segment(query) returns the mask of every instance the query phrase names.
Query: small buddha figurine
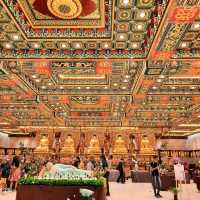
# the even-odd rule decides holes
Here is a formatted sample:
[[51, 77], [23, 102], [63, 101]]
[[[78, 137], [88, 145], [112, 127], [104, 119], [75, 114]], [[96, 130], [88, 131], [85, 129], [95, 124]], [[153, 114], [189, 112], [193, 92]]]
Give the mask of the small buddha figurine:
[[127, 154], [128, 153], [125, 142], [121, 135], [118, 135], [118, 136], [115, 142], [114, 147], [113, 153], [116, 154]]
[[43, 134], [40, 139], [39, 144], [36, 148], [35, 151], [37, 153], [48, 153], [49, 151], [49, 143], [47, 135]]
[[96, 135], [93, 135], [92, 140], [91, 138], [90, 143], [88, 149], [88, 154], [100, 154], [101, 152], [99, 141]]
[[142, 136], [141, 145], [141, 151], [140, 149], [141, 153], [145, 153], [143, 154], [148, 153], [146, 154], [150, 153], [153, 153], [153, 148], [152, 148], [149, 140], [147, 136], [145, 135]]
[[74, 141], [71, 134], [68, 134], [68, 135], [64, 142], [64, 145], [61, 151], [61, 154], [72, 155], [75, 153], [75, 148]]

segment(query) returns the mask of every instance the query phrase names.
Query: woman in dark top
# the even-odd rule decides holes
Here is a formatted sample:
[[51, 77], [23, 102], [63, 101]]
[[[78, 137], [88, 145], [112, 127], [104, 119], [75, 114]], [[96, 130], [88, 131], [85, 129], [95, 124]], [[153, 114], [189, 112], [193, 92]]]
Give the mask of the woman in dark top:
[[7, 182], [10, 175], [10, 166], [8, 161], [4, 160], [1, 165], [0, 167], [1, 169], [2, 186], [2, 191], [6, 191], [7, 189]]

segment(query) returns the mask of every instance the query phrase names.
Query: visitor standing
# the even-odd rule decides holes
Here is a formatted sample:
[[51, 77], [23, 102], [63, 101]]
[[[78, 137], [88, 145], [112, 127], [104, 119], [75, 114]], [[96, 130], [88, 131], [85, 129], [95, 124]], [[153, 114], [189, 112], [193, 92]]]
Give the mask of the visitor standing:
[[1, 171], [1, 177], [2, 187], [2, 191], [7, 191], [7, 183], [10, 173], [10, 167], [9, 163], [7, 159], [4, 159], [2, 162], [1, 167], [0, 165]]
[[117, 181], [118, 182], [125, 183], [125, 177], [124, 164], [124, 160], [125, 159], [121, 158], [118, 164], [116, 169], [119, 171], [119, 175]]
[[159, 172], [159, 165], [158, 158], [159, 157], [155, 156], [154, 155], [153, 160], [150, 164], [151, 175], [152, 179], [152, 183], [154, 191], [154, 193], [155, 197], [159, 198], [163, 197], [160, 194], [161, 186], [161, 182]]

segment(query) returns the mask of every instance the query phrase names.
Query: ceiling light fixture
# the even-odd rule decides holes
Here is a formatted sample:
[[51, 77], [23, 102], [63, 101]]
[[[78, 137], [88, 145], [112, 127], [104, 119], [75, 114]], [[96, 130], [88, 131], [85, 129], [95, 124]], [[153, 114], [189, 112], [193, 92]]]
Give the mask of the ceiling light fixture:
[[80, 48], [81, 45], [78, 43], [76, 44], [76, 48]]
[[129, 0], [123, 0], [123, 2], [126, 6], [129, 2]]
[[126, 89], [125, 85], [124, 87], [123, 85], [122, 89]]
[[119, 39], [123, 40], [121, 39], [124, 39], [124, 35], [120, 35], [119, 38]]
[[194, 85], [193, 87], [192, 85], [191, 89], [195, 89]]
[[200, 28], [200, 24], [199, 23], [195, 23], [197, 24], [194, 24], [194, 28], [196, 29]]
[[124, 79], [123, 82], [128, 82], [128, 80], [126, 79]]
[[62, 86], [60, 86], [60, 89], [64, 89], [64, 87]]
[[108, 48], [108, 44], [106, 44], [108, 43], [104, 44], [104, 48]]
[[158, 81], [159, 83], [163, 81], [161, 79], [157, 79], [157, 83]]
[[37, 79], [34, 81], [39, 82], [40, 82], [40, 79]]
[[164, 75], [160, 75], [160, 76], [158, 77], [162, 79], [166, 77]]
[[187, 43], [183, 42], [181, 45], [182, 49], [183, 48], [187, 47]]
[[40, 88], [45, 89], [46, 89], [46, 86], [43, 86]]
[[19, 36], [15, 34], [14, 36], [13, 34], [13, 40], [19, 40]]
[[6, 43], [5, 47], [8, 49], [11, 48], [11, 44], [10, 43]]
[[119, 84], [115, 83], [112, 85], [116, 86]]
[[81, 89], [81, 87], [78, 87], [76, 88]]
[[141, 18], [144, 18], [145, 16], [145, 12], [141, 12], [140, 15]]
[[66, 48], [68, 46], [64, 43], [62, 43], [61, 46], [62, 48]]
[[173, 90], [177, 88], [174, 86], [172, 86], [171, 89], [173, 89]]
[[39, 48], [39, 44], [36, 43], [32, 46], [35, 48]]
[[53, 85], [51, 84], [53, 83], [48, 83], [49, 86]]
[[36, 77], [37, 79], [37, 75], [32, 75], [31, 77], [35, 79]]
[[153, 86], [152, 89], [154, 89], [154, 90], [158, 88], [155, 86]]
[[104, 89], [108, 89], [107, 85], [106, 87], [105, 85]]
[[137, 27], [138, 30], [141, 30], [142, 29], [142, 25], [140, 24], [138, 24]]
[[90, 89], [89, 85], [87, 88], [86, 86], [86, 89]]
[[133, 43], [133, 48], [137, 48], [138, 44], [137, 46], [137, 43]]

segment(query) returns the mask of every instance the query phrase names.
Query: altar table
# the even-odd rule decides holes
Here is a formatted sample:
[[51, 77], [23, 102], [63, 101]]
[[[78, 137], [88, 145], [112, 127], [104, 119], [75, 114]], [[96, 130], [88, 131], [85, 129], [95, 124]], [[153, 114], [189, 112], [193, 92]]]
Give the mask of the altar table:
[[71, 200], [80, 200], [80, 189], [86, 189], [93, 190], [94, 194], [95, 200], [106, 200], [106, 192], [104, 187], [103, 186], [99, 187], [91, 186], [62, 186], [42, 185], [18, 185], [16, 197], [16, 200], [65, 200], [68, 198]]

